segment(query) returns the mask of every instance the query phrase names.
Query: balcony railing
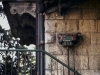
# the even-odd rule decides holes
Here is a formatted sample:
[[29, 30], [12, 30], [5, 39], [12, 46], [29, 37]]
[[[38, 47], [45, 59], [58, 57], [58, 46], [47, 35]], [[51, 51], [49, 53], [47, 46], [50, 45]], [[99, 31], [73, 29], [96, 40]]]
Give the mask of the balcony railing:
[[75, 70], [64, 63], [60, 60], [56, 58], [56, 57], [49, 53], [43, 50], [32, 50], [22, 49], [18, 49], [10, 50], [10, 49], [8, 50], [4, 49], [0, 49], [0, 73], [1, 73], [0, 75], [35, 75], [37, 74], [36, 69], [36, 63], [35, 65], [36, 61], [36, 55], [35, 57], [36, 52], [41, 52], [45, 54], [45, 63], [44, 61], [45, 67], [45, 75], [49, 74], [50, 75], [68, 75], [68, 70], [72, 71], [71, 72], [70, 75], [81, 75], [80, 73]]

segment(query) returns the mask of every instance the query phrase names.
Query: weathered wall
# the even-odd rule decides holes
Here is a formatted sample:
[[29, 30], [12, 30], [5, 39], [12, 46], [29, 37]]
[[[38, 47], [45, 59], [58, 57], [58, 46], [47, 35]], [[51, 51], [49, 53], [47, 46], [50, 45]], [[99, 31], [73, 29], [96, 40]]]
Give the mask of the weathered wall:
[[[62, 47], [58, 42], [57, 39], [57, 35], [58, 33], [77, 32], [81, 32], [81, 35], [82, 33], [84, 39], [83, 43], [79, 46], [75, 48], [75, 69], [79, 71], [82, 75], [100, 75], [100, 1], [98, 0], [92, 0], [90, 1], [82, 4], [77, 8], [72, 8], [69, 10], [67, 12], [65, 16], [58, 16], [58, 14], [57, 13], [47, 14], [46, 13], [45, 22], [45, 50], [49, 52], [59, 59], [66, 63], [67, 65], [67, 49]], [[46, 58], [46, 68], [48, 69], [48, 64], [50, 64], [50, 59], [48, 58]], [[49, 69], [48, 71], [47, 69], [46, 74], [46, 75], [50, 75]], [[72, 56], [71, 50], [70, 49], [70, 59]], [[53, 72], [54, 75], [57, 75], [56, 72]], [[70, 66], [72, 64], [71, 60], [70, 62]], [[59, 69], [59, 73], [60, 72], [61, 70]], [[56, 71], [56, 70], [57, 69], [53, 70]], [[63, 74], [58, 74], [61, 75]]]

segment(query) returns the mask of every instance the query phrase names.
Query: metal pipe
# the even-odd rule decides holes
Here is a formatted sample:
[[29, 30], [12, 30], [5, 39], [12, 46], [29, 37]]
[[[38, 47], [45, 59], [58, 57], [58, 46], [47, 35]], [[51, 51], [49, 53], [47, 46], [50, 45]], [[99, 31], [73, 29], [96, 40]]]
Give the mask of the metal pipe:
[[[36, 38], [37, 36], [36, 40], [37, 44], [36, 42], [36, 49], [44, 50], [44, 14], [43, 16], [44, 10], [44, 1], [42, 0], [37, 0], [36, 3], [36, 23], [37, 21], [36, 26]], [[37, 75], [45, 75], [45, 70], [44, 65], [45, 67], [44, 63], [45, 65], [44, 61], [45, 63], [44, 58], [44, 53], [41, 52], [36, 54], [37, 58], [37, 62], [36, 60], [37, 64]]]
[[[39, 14], [40, 18], [40, 50], [44, 50], [44, 15], [41, 13]], [[45, 70], [44, 65], [45, 67], [44, 63], [45, 65], [44, 61], [45, 63], [44, 54], [45, 53], [40, 52], [40, 75], [45, 75]]]
[[[38, 23], [39, 23], [38, 17], [40, 16], [38, 15], [38, 11], [37, 11], [37, 4], [36, 4], [36, 49], [39, 49], [39, 24]], [[39, 73], [40, 71], [39, 71], [39, 63], [40, 61], [39, 61], [39, 52], [36, 52], [36, 70], [37, 70], [37, 75], [39, 75]], [[37, 2], [36, 2], [37, 3]]]

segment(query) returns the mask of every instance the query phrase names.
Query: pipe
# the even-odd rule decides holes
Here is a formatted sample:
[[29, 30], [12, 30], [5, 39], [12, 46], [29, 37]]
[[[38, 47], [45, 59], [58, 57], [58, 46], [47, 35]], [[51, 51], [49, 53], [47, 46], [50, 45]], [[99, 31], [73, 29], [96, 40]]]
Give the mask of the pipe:
[[[37, 0], [36, 3], [36, 49], [44, 50], [44, 14], [43, 16], [44, 10], [44, 1], [42, 0]], [[45, 75], [45, 68], [44, 65], [45, 67], [44, 63], [45, 65], [44, 61], [45, 63], [44, 54], [45, 53], [39, 52], [36, 54], [36, 58], [38, 58], [36, 60], [37, 64], [36, 62], [37, 68], [37, 75]]]
[[[44, 16], [41, 12], [39, 15], [40, 17], [40, 42], [39, 47], [40, 45], [40, 50], [44, 50], [45, 49], [44, 46]], [[45, 71], [44, 65], [45, 66], [44, 64], [46, 63], [44, 63], [45, 61], [44, 53], [40, 52], [40, 75], [45, 75], [45, 74], [44, 70]]]
[[[36, 10], [36, 49], [40, 50], [39, 49], [39, 27], [38, 24], [39, 26], [38, 22], [39, 20], [38, 19], [38, 14]], [[37, 75], [39, 75], [39, 61], [40, 63], [39, 58], [39, 52], [36, 52], [36, 65]]]

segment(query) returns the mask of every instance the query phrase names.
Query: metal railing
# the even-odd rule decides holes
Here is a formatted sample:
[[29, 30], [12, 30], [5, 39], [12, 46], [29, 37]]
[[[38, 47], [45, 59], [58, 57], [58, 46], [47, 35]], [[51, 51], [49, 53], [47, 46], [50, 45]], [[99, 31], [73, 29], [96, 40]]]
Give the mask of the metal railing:
[[8, 73], [10, 73], [9, 75], [36, 75], [36, 71], [35, 60], [36, 62], [35, 58], [36, 60], [35, 53], [38, 52], [43, 52], [45, 55], [45, 59], [46, 59], [44, 63], [45, 65], [45, 72], [46, 74], [44, 75], [47, 75], [49, 72], [49, 75], [68, 75], [68, 70], [72, 71], [71, 72], [70, 75], [81, 75], [80, 73], [75, 70], [64, 63], [60, 60], [55, 57], [51, 54], [43, 50], [32, 50], [20, 49], [10, 50], [0, 49], [0, 54], [2, 57], [0, 60], [1, 60], [2, 58], [2, 62], [0, 61], [0, 68], [1, 66], [0, 70], [1, 69], [0, 73], [3, 73], [1, 74], [0, 75], [8, 75]]

